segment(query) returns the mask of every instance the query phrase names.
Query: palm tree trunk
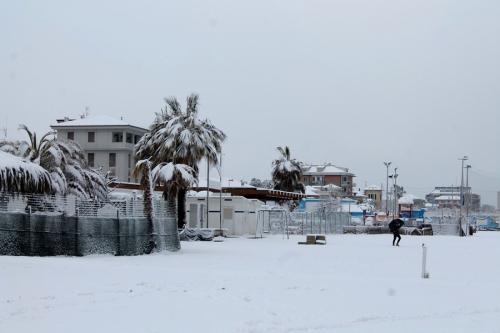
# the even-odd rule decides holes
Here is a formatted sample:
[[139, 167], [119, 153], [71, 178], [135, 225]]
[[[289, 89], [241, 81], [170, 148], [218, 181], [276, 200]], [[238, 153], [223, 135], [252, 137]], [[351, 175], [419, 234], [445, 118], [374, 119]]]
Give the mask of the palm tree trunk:
[[153, 209], [151, 185], [151, 181], [150, 177], [149, 172], [145, 172], [142, 178], [142, 185], [144, 193], [144, 213], [146, 217], [150, 223], [150, 233], [154, 232], [153, 231], [152, 225], [153, 215]]
[[165, 237], [165, 245], [167, 250], [172, 251], [176, 251], [180, 249], [180, 242], [177, 225], [178, 216], [177, 215], [177, 195], [171, 194], [166, 196], [166, 214], [167, 212], [164, 222], [165, 223], [164, 227]]
[[157, 245], [154, 238], [153, 212], [152, 194], [151, 181], [149, 170], [145, 172], [141, 180], [144, 193], [143, 203], [144, 207], [144, 214], [146, 218], [147, 222], [147, 227], [148, 239], [147, 244], [145, 248], [145, 253], [150, 254], [154, 249]]
[[178, 213], [177, 227], [180, 229], [184, 228], [184, 227], [186, 223], [186, 202], [187, 190], [185, 189], [181, 189], [178, 191], [177, 198], [177, 210], [178, 208], [177, 215]]

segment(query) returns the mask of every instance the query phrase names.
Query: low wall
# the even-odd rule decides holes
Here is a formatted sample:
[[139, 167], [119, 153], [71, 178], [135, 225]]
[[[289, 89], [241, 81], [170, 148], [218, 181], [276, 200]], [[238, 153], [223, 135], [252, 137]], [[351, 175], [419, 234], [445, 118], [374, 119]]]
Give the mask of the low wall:
[[154, 251], [170, 250], [174, 251], [180, 249], [180, 243], [175, 219], [169, 218], [155, 218], [153, 222], [155, 232], [151, 237], [148, 233], [148, 222], [146, 218], [140, 217], [127, 217], [123, 218], [66, 216], [61, 214], [30, 214], [19, 212], [14, 213], [0, 212], [0, 255], [49, 256], [59, 255], [80, 256], [92, 254], [137, 255], [148, 253], [151, 251], [150, 239], [156, 244]]
[[[344, 233], [361, 234], [387, 234], [391, 233], [389, 227], [385, 226], [344, 226]], [[431, 227], [424, 228], [408, 227], [400, 227], [400, 234], [405, 235], [432, 235], [433, 231]]]
[[385, 226], [344, 226], [343, 229], [343, 233], [354, 234], [379, 234], [390, 233], [389, 227]]

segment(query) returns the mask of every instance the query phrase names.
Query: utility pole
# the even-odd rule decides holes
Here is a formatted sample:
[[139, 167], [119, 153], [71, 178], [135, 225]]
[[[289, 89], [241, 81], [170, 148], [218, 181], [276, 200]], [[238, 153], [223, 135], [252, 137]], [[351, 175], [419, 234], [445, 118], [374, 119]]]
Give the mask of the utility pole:
[[469, 222], [469, 213], [471, 198], [471, 190], [469, 186], [469, 170], [471, 167], [471, 165], [467, 165], [466, 168], [466, 188], [467, 192], [466, 199], [466, 218], [468, 224]]
[[209, 178], [210, 164], [210, 160], [208, 156], [207, 157], [207, 185], [206, 204], [206, 211], [207, 209], [206, 216], [206, 226], [208, 229], [209, 225]]
[[463, 157], [458, 159], [461, 161], [461, 174], [460, 193], [460, 208], [459, 213], [460, 211], [459, 218], [459, 236], [463, 236], [462, 233], [462, 220], [463, 216], [462, 212], [463, 204], [463, 194], [464, 196], [463, 190], [464, 176], [463, 178], [464, 162], [469, 158], [466, 156]]
[[222, 193], [223, 189], [222, 178], [222, 149], [220, 153], [219, 168], [219, 174], [220, 184], [219, 203], [220, 204], [219, 211], [219, 227], [221, 235], [222, 235], [222, 210], [223, 212], [222, 205]]
[[396, 216], [397, 212], [397, 204], [398, 200], [397, 189], [397, 178], [398, 176], [397, 171], [398, 167], [394, 168], [394, 176], [393, 174], [394, 180], [394, 218], [398, 218], [398, 216]]
[[390, 166], [392, 162], [388, 161], [389, 162], [383, 162], [386, 167], [386, 215], [388, 219], [389, 213], [388, 198], [389, 192], [388, 193], [389, 184], [388, 186], [389, 176], [389, 166]]

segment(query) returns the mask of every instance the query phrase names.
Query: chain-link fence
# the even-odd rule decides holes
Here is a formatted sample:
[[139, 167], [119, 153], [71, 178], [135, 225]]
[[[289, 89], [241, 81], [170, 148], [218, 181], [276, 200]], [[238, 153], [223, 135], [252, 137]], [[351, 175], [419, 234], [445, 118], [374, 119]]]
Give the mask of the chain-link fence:
[[339, 234], [343, 233], [343, 227], [351, 224], [351, 217], [349, 213], [335, 212], [327, 212], [320, 210], [312, 212], [289, 212], [285, 210], [273, 209], [269, 210], [259, 210], [257, 218], [258, 233], [283, 234], [316, 234], [320, 233], [329, 234]]
[[[113, 217], [129, 218], [136, 217], [141, 218], [146, 216], [143, 199], [139, 199], [133, 198], [118, 200], [101, 201], [92, 199], [85, 199], [70, 195], [71, 196], [32, 194], [19, 194], [0, 192], [0, 212], [22, 212], [32, 214], [63, 215], [68, 216], [97, 217]], [[153, 199], [152, 204], [154, 215], [160, 217], [166, 217], [166, 204], [165, 200]]]
[[176, 216], [167, 213], [166, 201], [157, 199], [153, 201], [154, 218], [150, 221], [145, 215], [143, 201], [138, 199], [116, 200], [104, 202], [83, 199], [72, 196], [59, 196], [49, 195], [0, 193], [0, 255], [22, 255], [35, 256], [58, 255], [84, 255], [98, 253], [109, 253], [119, 255], [132, 255], [164, 250], [176, 250], [180, 248]]

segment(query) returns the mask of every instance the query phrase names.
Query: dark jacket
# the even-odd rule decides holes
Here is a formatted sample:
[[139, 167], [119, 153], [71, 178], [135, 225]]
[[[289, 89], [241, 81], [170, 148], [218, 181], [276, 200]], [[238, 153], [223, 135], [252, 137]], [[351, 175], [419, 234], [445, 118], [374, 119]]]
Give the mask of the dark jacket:
[[391, 232], [399, 232], [399, 229], [404, 225], [404, 221], [402, 221], [402, 220], [398, 218], [393, 220], [389, 223], [389, 228]]

